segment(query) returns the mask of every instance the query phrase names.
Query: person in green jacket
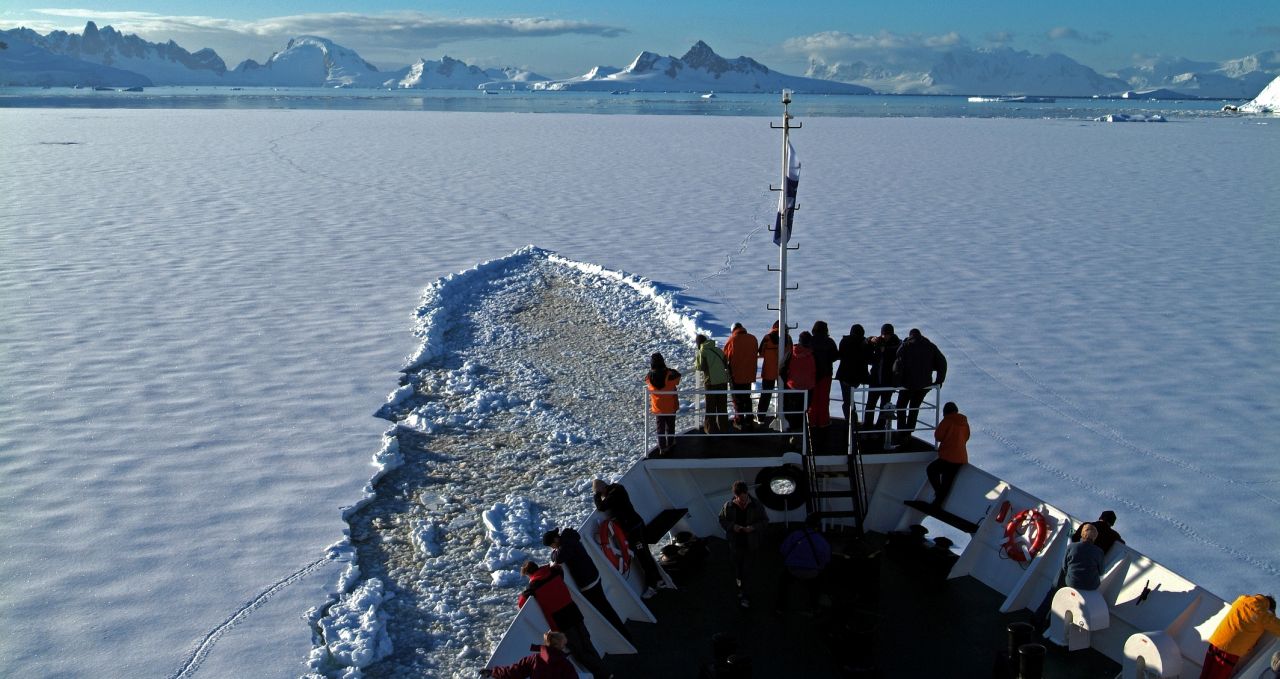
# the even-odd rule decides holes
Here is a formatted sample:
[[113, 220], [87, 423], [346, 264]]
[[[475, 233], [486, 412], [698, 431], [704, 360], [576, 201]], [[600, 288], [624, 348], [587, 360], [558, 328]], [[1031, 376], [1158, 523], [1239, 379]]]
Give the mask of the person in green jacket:
[[730, 377], [727, 358], [714, 341], [699, 333], [696, 338], [695, 370], [703, 376], [704, 388], [707, 392], [704, 401], [704, 432], [708, 434], [728, 433], [730, 429], [728, 413], [727, 387]]

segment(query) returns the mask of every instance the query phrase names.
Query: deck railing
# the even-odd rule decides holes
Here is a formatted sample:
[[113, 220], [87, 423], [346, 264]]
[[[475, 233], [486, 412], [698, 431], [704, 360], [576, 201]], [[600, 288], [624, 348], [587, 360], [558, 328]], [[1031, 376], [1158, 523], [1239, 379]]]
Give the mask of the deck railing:
[[[751, 412], [742, 413], [743, 417], [761, 415], [757, 411], [762, 396], [768, 394], [771, 398], [768, 410], [764, 415], [767, 425], [728, 432], [736, 436], [781, 437], [801, 436], [802, 451], [808, 451], [808, 419], [803, 417], [809, 407], [810, 391], [784, 389], [780, 393], [803, 396], [803, 407], [798, 410], [783, 409], [782, 415], [800, 415], [804, 424], [799, 431], [778, 431], [772, 421], [777, 413], [776, 399], [782, 398], [777, 390], [763, 390], [753, 385], [752, 389], [740, 390], [683, 389], [656, 393], [677, 395], [680, 405], [676, 415], [675, 433], [682, 437], [716, 436], [703, 430], [706, 416], [725, 417], [730, 423], [737, 416], [734, 395], [745, 395], [751, 400]], [[899, 408], [902, 389], [895, 387], [858, 387], [850, 390], [850, 425], [846, 441], [852, 454], [855, 430], [858, 434], [883, 433], [885, 449], [892, 449], [895, 434], [909, 433], [930, 443], [932, 438], [926, 434], [936, 429], [941, 417], [940, 385], [929, 386], [920, 405], [913, 408], [906, 402]], [[656, 415], [649, 410], [649, 391], [644, 389], [641, 402], [645, 433], [642, 455], [656, 446]], [[873, 397], [888, 393], [889, 400], [876, 410], [870, 426], [866, 426], [866, 405]], [[705, 396], [709, 394], [725, 396], [727, 406], [725, 411], [706, 411]], [[831, 414], [843, 415], [842, 396], [835, 382], [835, 388], [829, 399]], [[915, 426], [908, 428], [902, 426], [913, 411], [917, 415]]]
[[[676, 394], [680, 404], [676, 414], [675, 434], [682, 438], [710, 437], [725, 434], [764, 438], [799, 437], [799, 450], [808, 450], [808, 424], [805, 415], [809, 406], [809, 392], [805, 390], [764, 390], [753, 388], [744, 390], [732, 390], [683, 389], [676, 391], [659, 391], [658, 394]], [[753, 411], [741, 413], [743, 417], [761, 415], [754, 410], [759, 407], [760, 397], [766, 393], [771, 396], [768, 412], [763, 414], [764, 423], [751, 428], [736, 429], [731, 425], [736, 415], [734, 402], [734, 395], [747, 395], [751, 400]], [[645, 437], [642, 454], [647, 454], [656, 444], [656, 414], [652, 413], [649, 406], [649, 391], [645, 389], [642, 399]], [[790, 415], [799, 417], [802, 423], [799, 431], [789, 430], [779, 431], [774, 421], [780, 405], [783, 418]], [[720, 434], [708, 433], [703, 429], [707, 416], [724, 417], [729, 424], [730, 430]], [[705, 398], [708, 394], [725, 396], [727, 407], [725, 411], [707, 411]], [[801, 407], [797, 409], [786, 409], [785, 395], [801, 396]]]
[[[941, 417], [941, 384], [928, 387], [920, 405], [913, 409], [907, 402], [900, 409], [898, 404], [903, 389], [898, 387], [858, 387], [850, 390], [850, 424], [856, 424], [856, 431], [861, 434], [876, 433], [883, 434], [886, 449], [891, 447], [895, 433], [908, 433], [930, 443], [932, 437], [927, 434], [937, 428]], [[887, 394], [890, 399], [876, 410], [873, 420], [868, 427], [866, 420], [866, 407], [875, 395]], [[908, 428], [900, 426], [913, 411], [917, 415], [915, 426]], [[849, 443], [852, 450], [854, 427], [850, 427]], [[832, 395], [832, 404], [843, 403], [842, 399]]]

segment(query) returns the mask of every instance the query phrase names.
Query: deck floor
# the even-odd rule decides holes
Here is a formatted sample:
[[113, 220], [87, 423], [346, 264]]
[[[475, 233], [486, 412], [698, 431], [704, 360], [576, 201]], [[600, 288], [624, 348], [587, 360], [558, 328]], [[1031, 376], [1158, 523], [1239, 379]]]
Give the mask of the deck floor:
[[[955, 556], [887, 540], [883, 535], [832, 540], [838, 555], [823, 578], [824, 606], [811, 615], [801, 611], [805, 606], [798, 588], [782, 601], [783, 613], [774, 613], [781, 560], [776, 551], [786, 527], [773, 525], [763, 541], [749, 610], [738, 607], [726, 541], [710, 539], [711, 555], [701, 570], [682, 581], [678, 590], [664, 590], [648, 602], [659, 624], [628, 623], [640, 654], [607, 658], [620, 679], [674, 679], [698, 676], [699, 668], [712, 662], [711, 639], [718, 632], [735, 636], [740, 652], [750, 656], [754, 677], [994, 677], [997, 660], [1006, 648], [1008, 623], [1029, 620], [1030, 611], [1004, 615], [997, 611], [1003, 597], [972, 578], [944, 579]], [[1071, 653], [1046, 643], [1045, 679], [1115, 678], [1121, 667], [1092, 649]]]

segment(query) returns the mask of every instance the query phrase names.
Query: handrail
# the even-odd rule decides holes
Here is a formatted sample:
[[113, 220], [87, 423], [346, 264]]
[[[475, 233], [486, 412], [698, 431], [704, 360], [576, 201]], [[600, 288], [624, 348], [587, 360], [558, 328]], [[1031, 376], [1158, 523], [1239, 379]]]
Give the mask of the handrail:
[[[878, 432], [884, 433], [886, 449], [892, 449], [894, 435], [905, 433], [928, 432], [936, 429], [941, 419], [941, 385], [927, 386], [924, 399], [918, 408], [900, 407], [895, 396], [904, 390], [900, 387], [855, 387], [850, 390], [851, 413], [857, 413], [859, 404], [865, 417], [866, 404], [871, 394], [889, 393], [891, 397], [884, 407], [877, 409], [878, 427], [864, 430], [858, 423], [861, 419], [851, 414], [848, 439], [849, 450], [852, 454], [854, 432], [862, 434]], [[716, 416], [732, 418], [736, 415], [732, 396], [745, 394], [753, 397], [753, 403], [757, 403], [760, 396], [766, 394], [776, 398], [780, 394], [778, 389], [763, 390], [754, 386], [750, 389], [738, 390], [677, 389], [657, 391], [651, 393], [666, 395], [676, 395], [680, 404], [676, 414], [677, 421]], [[643, 455], [654, 446], [654, 415], [649, 408], [649, 392], [646, 387], [642, 393], [641, 402], [644, 425]], [[727, 410], [707, 412], [703, 404], [706, 394], [725, 395]], [[804, 394], [804, 409], [799, 411], [782, 409], [782, 416], [807, 413], [810, 392], [806, 390], [782, 389], [781, 394]], [[775, 436], [793, 436], [796, 432], [756, 429], [733, 434], [763, 437]], [[679, 436], [715, 436], [691, 429], [702, 429], [700, 421], [697, 427], [682, 427], [677, 423], [676, 431]], [[908, 412], [917, 412], [916, 426], [909, 428], [895, 428], [895, 424], [904, 423]], [[838, 391], [829, 397], [830, 407], [843, 402], [843, 396]], [[807, 422], [804, 431], [804, 450], [808, 450], [808, 429]], [[919, 413], [933, 412], [932, 423], [928, 418], [920, 419]]]
[[[936, 430], [941, 418], [941, 384], [927, 386], [924, 399], [918, 408], [899, 408], [897, 400], [892, 397], [905, 389], [901, 387], [855, 387], [850, 390], [850, 429], [849, 444], [851, 454], [853, 449], [853, 431], [863, 434], [874, 432], [884, 432], [886, 448], [891, 447], [893, 434], [924, 432]], [[857, 406], [861, 404], [864, 422], [866, 407], [872, 393], [889, 393], [890, 399], [883, 407], [877, 409], [877, 419], [883, 418], [883, 428], [878, 421], [872, 429], [865, 429], [859, 423], [859, 418], [853, 415], [857, 412]], [[904, 413], [917, 412], [916, 426], [908, 429], [895, 428], [893, 423], [901, 423], [905, 421]], [[921, 422], [918, 414], [927, 411], [933, 411], [933, 423]], [[831, 398], [832, 403], [843, 403], [843, 394]], [[856, 394], [866, 394], [862, 399], [857, 398]]]
[[[676, 434], [681, 437], [709, 437], [722, 435], [702, 432], [704, 418], [708, 416], [723, 416], [731, 420], [737, 414], [734, 409], [733, 396], [745, 394], [757, 396], [752, 403], [757, 403], [760, 395], [767, 394], [776, 399], [786, 395], [799, 395], [803, 397], [802, 406], [799, 410], [788, 410], [780, 402], [776, 411], [782, 417], [789, 415], [804, 415], [809, 407], [809, 391], [796, 389], [725, 389], [719, 390], [693, 389], [666, 390], [650, 392], [645, 388], [642, 398], [642, 405], [644, 437], [642, 455], [647, 454], [655, 444], [655, 414], [649, 409], [649, 394], [676, 395], [678, 402]], [[785, 437], [800, 436], [801, 450], [808, 451], [808, 426], [807, 418], [800, 432], [788, 430], [780, 431], [771, 426], [723, 434], [738, 437]], [[726, 396], [726, 411], [706, 411], [704, 397], [709, 394]], [[680, 427], [681, 419], [687, 421], [691, 420], [697, 423], [696, 427]], [[771, 405], [768, 417], [773, 418], [774, 409]]]

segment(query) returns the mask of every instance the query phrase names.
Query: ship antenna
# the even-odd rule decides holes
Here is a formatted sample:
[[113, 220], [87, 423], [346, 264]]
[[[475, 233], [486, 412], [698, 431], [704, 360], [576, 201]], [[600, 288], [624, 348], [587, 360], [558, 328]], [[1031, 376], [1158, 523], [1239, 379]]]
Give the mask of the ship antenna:
[[786, 360], [786, 338], [790, 327], [787, 322], [787, 292], [798, 287], [787, 285], [787, 252], [799, 248], [789, 244], [798, 183], [799, 165], [789, 139], [790, 130], [802, 128], [802, 123], [792, 123], [793, 115], [788, 111], [792, 100], [792, 90], [783, 89], [781, 101], [784, 108], [782, 125], [770, 124], [770, 128], [783, 130], [781, 187], [770, 186], [770, 190], [781, 192], [778, 215], [774, 228], [774, 241], [779, 247], [779, 262], [777, 268], [770, 267], [770, 271], [777, 271], [779, 275], [778, 300], [777, 306], [768, 309], [778, 311], [778, 329], [777, 355], [778, 377], [775, 381], [775, 396], [773, 400], [775, 405], [773, 426], [779, 431], [787, 431], [787, 424], [784, 415], [782, 392], [785, 385], [781, 377]]

